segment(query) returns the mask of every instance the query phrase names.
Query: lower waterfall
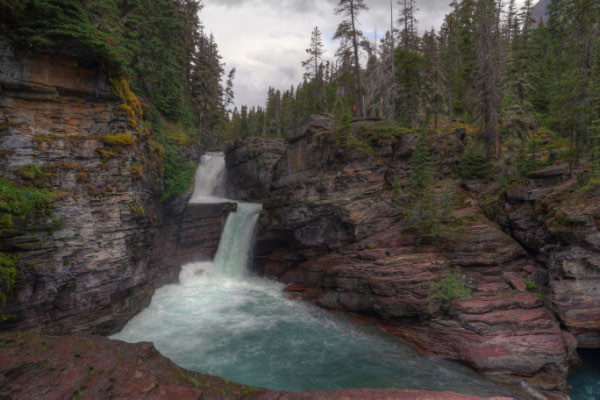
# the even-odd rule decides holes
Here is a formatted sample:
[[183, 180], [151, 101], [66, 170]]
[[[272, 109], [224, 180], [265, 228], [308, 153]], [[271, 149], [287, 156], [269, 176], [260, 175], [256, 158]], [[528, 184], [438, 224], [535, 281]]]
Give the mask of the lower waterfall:
[[[122, 331], [111, 338], [131, 342], [152, 341], [159, 352], [184, 368], [225, 378], [248, 385], [278, 390], [299, 391], [363, 388], [394, 388], [449, 391], [484, 396], [502, 395], [501, 390], [466, 367], [446, 361], [421, 356], [414, 350], [393, 337], [380, 333], [378, 329], [351, 324], [345, 317], [328, 313], [308, 303], [291, 299], [283, 290], [283, 284], [246, 274], [246, 268], [252, 253], [255, 230], [261, 206], [256, 204], [239, 203], [237, 211], [228, 217], [214, 261], [187, 264], [182, 267], [178, 283], [157, 290], [149, 307], [133, 318]], [[201, 166], [199, 173], [222, 174], [219, 168], [206, 170]], [[200, 177], [209, 182], [212, 177]], [[200, 198], [211, 197], [205, 193]]]

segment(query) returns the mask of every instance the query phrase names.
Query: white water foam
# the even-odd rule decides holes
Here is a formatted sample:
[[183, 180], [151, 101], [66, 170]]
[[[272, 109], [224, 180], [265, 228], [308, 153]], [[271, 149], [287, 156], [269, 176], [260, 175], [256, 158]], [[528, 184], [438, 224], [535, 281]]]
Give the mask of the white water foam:
[[195, 187], [194, 192], [190, 200], [191, 203], [219, 203], [232, 201], [224, 198], [225, 194], [224, 182], [225, 176], [225, 158], [223, 153], [208, 153], [202, 156], [201, 161], [196, 173], [195, 180]]

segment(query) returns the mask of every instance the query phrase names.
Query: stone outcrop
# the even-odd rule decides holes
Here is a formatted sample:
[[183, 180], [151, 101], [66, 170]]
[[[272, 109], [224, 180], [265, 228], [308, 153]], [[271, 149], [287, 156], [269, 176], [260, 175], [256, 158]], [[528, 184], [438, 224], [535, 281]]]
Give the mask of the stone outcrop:
[[[316, 400], [335, 399], [454, 400], [480, 400], [480, 397], [452, 393], [427, 392], [415, 390], [348, 390], [333, 392], [288, 393], [272, 391], [245, 386], [214, 377], [184, 370], [159, 354], [151, 343], [130, 344], [89, 335], [76, 335], [56, 337], [35, 335], [31, 333], [0, 333], [0, 395], [4, 398], [33, 399], [37, 400], [62, 398], [77, 399], [124, 398], [135, 399], [207, 399], [290, 400], [311, 399]], [[509, 400], [497, 397], [489, 400]]]
[[[515, 384], [524, 390], [523, 397], [535, 396], [534, 392], [541, 392], [549, 398], [566, 398], [566, 375], [570, 365], [576, 361], [576, 343], [571, 333], [562, 330], [559, 322], [545, 302], [551, 287], [547, 286], [549, 272], [508, 235], [479, 211], [475, 197], [450, 183], [463, 205], [455, 212], [461, 223], [450, 239], [441, 246], [419, 244], [410, 230], [399, 185], [407, 179], [415, 136], [407, 133], [370, 135], [358, 146], [340, 146], [332, 131], [322, 130], [307, 133], [291, 140], [285, 152], [273, 169], [273, 180], [265, 197], [246, 199], [263, 202], [265, 211], [261, 216], [255, 267], [257, 272], [284, 281], [290, 285], [287, 290], [327, 308], [372, 315], [391, 332], [408, 340], [424, 353], [464, 362], [494, 379]], [[429, 298], [430, 286], [457, 269], [472, 293], [471, 299], [452, 302], [447, 309]], [[442, 175], [456, 170], [457, 152], [434, 144], [434, 149], [442, 159]], [[452, 136], [451, 146], [461, 152], [464, 133], [459, 130]], [[231, 174], [241, 174], [244, 164], [230, 159]], [[357, 123], [353, 129], [358, 137], [362, 129], [369, 131], [369, 126]], [[538, 293], [533, 293], [532, 285], [536, 285]], [[228, 153], [229, 159], [237, 153]]]
[[578, 347], [589, 348], [600, 348], [600, 190], [583, 190], [575, 178], [571, 179], [568, 165], [564, 164], [532, 172], [526, 181], [518, 183], [507, 190], [500, 200], [492, 202], [488, 210], [491, 217], [497, 219], [506, 231], [510, 234], [541, 262], [547, 266], [548, 274], [546, 280], [550, 291], [548, 296], [560, 320], [576, 338]]
[[273, 167], [285, 150], [285, 143], [281, 140], [268, 140], [260, 138], [248, 138], [247, 140], [237, 143], [228, 150], [227, 165], [227, 171], [229, 172], [226, 177], [227, 185], [229, 190], [228, 197], [234, 199], [259, 199], [265, 197], [268, 193], [270, 184], [273, 179]]

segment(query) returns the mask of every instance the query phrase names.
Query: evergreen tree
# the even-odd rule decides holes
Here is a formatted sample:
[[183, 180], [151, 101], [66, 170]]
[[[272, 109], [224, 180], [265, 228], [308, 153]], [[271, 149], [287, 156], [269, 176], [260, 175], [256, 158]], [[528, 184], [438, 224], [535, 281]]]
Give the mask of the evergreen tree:
[[365, 118], [366, 112], [364, 101], [361, 75], [361, 69], [359, 59], [359, 45], [362, 34], [356, 29], [358, 15], [363, 11], [368, 9], [363, 0], [339, 0], [338, 6], [335, 10], [336, 15], [342, 15], [347, 18], [339, 26], [335, 36], [337, 38], [341, 38], [352, 43], [353, 54], [354, 70], [356, 81], [360, 115]]
[[477, 56], [476, 87], [477, 93], [476, 114], [482, 125], [481, 133], [485, 146], [488, 159], [499, 156], [500, 149], [499, 144], [499, 114], [500, 108], [499, 75], [497, 57], [497, 45], [495, 29], [497, 14], [495, 8], [495, 2], [491, 0], [478, 0], [477, 7]]
[[322, 58], [324, 54], [324, 45], [323, 45], [321, 33], [318, 27], [315, 27], [311, 35], [311, 42], [309, 48], [306, 49], [306, 53], [310, 56], [308, 59], [302, 62], [302, 66], [307, 69], [307, 73], [305, 75], [305, 79], [309, 80], [312, 79], [316, 80], [319, 76], [319, 67]]

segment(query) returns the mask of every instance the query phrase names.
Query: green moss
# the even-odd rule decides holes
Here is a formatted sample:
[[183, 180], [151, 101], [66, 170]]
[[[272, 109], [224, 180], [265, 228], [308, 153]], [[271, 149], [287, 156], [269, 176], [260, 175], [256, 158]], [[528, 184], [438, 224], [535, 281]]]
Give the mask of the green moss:
[[0, 212], [4, 212], [15, 215], [24, 216], [28, 216], [37, 212], [48, 209], [55, 197], [53, 193], [43, 189], [18, 187], [14, 184], [6, 179], [0, 178]]
[[368, 250], [369, 249], [372, 250], [377, 248], [377, 246], [376, 245], [372, 243], [368, 243], [366, 246]]
[[131, 146], [136, 143], [135, 139], [131, 133], [116, 133], [118, 134], [104, 136], [103, 139], [104, 143], [109, 145], [116, 146]]
[[6, 305], [7, 296], [14, 290], [14, 287], [18, 273], [17, 268], [17, 256], [4, 253], [0, 253], [0, 301], [3, 307]]
[[467, 286], [464, 278], [461, 274], [459, 268], [449, 275], [442, 278], [437, 282], [431, 284], [429, 291], [428, 299], [431, 301], [439, 301], [444, 309], [448, 309], [453, 301], [458, 300], [467, 300], [471, 298], [471, 289]]

